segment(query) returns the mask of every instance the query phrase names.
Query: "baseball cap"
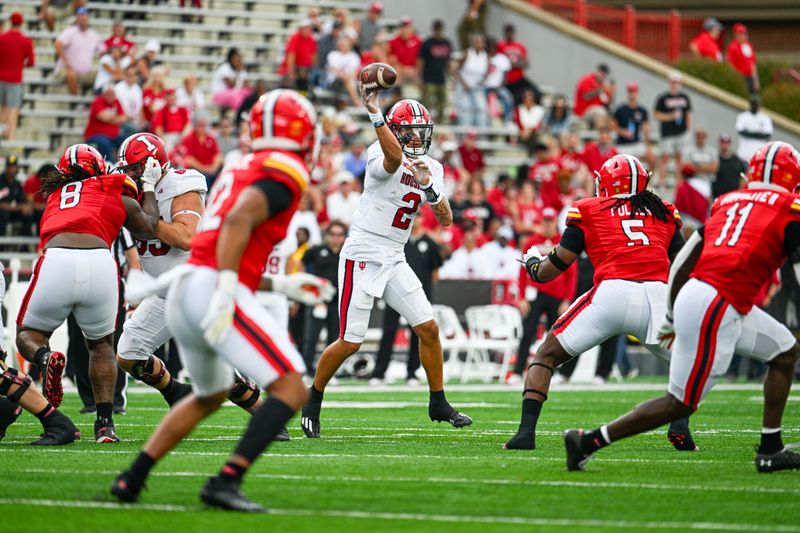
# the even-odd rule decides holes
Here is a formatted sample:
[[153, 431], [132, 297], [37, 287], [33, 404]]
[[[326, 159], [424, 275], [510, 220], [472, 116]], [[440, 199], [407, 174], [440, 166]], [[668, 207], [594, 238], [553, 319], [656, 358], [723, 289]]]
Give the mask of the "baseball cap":
[[557, 218], [558, 214], [556, 210], [552, 207], [545, 207], [542, 212], [542, 216], [543, 220], [554, 220]]
[[509, 227], [504, 225], [499, 228], [496, 232], [496, 237], [505, 239], [506, 240], [513, 240], [514, 234], [513, 230]]
[[670, 81], [674, 81], [678, 82], [682, 81], [682, 76], [680, 72], [676, 71], [672, 71], [667, 75], [667, 79]]
[[11, 25], [15, 26], [19, 26], [23, 24], [24, 20], [23, 16], [20, 12], [16, 11], [12, 12], [9, 18]]
[[352, 173], [348, 171], [344, 170], [337, 173], [334, 177], [333, 181], [337, 184], [347, 183], [351, 183], [354, 181], [354, 177]]
[[75, 11], [75, 15], [87, 14], [89, 13], [89, 9], [85, 6], [80, 6], [82, 7], [78, 7]]
[[626, 87], [627, 91], [638, 91], [639, 87], [638, 83], [634, 82], [630, 82], [626, 84]]
[[369, 10], [372, 12], [379, 13], [383, 11], [383, 4], [380, 2], [373, 2], [370, 6]]
[[703, 20], [703, 27], [706, 31], [716, 28], [721, 30], [725, 28], [720, 21], [713, 17], [709, 17]]
[[412, 17], [405, 15], [401, 17], [400, 17], [399, 21], [400, 25], [409, 25], [413, 23]]
[[741, 23], [738, 23], [733, 26], [733, 33], [736, 34], [744, 33], [748, 33], [748, 29], [747, 29], [746, 25], [745, 25]]
[[722, 142], [730, 143], [732, 141], [731, 137], [727, 134], [721, 134], [719, 138], [719, 141]]
[[6, 165], [9, 166], [13, 166], [18, 164], [18, 156], [13, 154], [11, 156], [10, 154], [6, 160]]
[[160, 53], [161, 49], [160, 42], [156, 39], [151, 39], [146, 42], [145, 47], [145, 52], [151, 52]]

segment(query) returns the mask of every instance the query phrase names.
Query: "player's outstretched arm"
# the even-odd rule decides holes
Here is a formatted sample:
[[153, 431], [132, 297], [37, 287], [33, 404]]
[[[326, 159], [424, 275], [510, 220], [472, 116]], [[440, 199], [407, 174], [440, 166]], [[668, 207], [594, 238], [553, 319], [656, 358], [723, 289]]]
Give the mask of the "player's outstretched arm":
[[384, 155], [383, 165], [385, 172], [392, 176], [399, 168], [402, 163], [402, 147], [395, 136], [386, 124], [378, 102], [378, 92], [373, 90], [365, 90], [359, 81], [359, 92], [362, 102], [367, 110], [376, 132], [381, 149]]
[[[150, 240], [156, 238], [156, 227], [159, 221], [158, 206], [153, 192], [144, 192], [141, 206], [135, 199], [127, 196], [123, 196], [123, 202], [126, 212], [126, 219], [124, 225], [138, 240]], [[155, 213], [152, 212], [153, 205]]]
[[204, 211], [203, 197], [195, 191], [190, 191], [174, 198], [171, 205], [172, 217], [172, 222], [168, 223], [161, 219], [156, 228], [156, 237], [163, 242], [174, 248], [189, 250], [191, 241], [196, 231], [197, 226]]

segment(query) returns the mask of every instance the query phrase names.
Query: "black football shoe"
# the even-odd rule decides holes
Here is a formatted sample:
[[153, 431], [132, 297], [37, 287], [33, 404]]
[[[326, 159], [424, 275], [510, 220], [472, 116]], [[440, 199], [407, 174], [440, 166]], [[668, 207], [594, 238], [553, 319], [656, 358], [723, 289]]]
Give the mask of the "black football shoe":
[[457, 411], [447, 402], [440, 404], [429, 404], [429, 416], [432, 422], [446, 422], [450, 424], [455, 428], [459, 428], [471, 425], [474, 421], [467, 415]]
[[218, 476], [214, 476], [209, 478], [206, 484], [200, 492], [200, 499], [208, 506], [224, 510], [231, 511], [251, 513], [265, 513], [268, 511], [264, 507], [248, 499], [242, 492], [238, 483], [234, 481], [224, 479]]
[[129, 503], [134, 503], [138, 501], [141, 491], [144, 486], [141, 482], [137, 481], [128, 471], [124, 471], [113, 482], [110, 492], [120, 500]]
[[535, 432], [526, 430], [519, 428], [516, 434], [508, 441], [504, 445], [504, 449], [509, 449], [532, 450], [536, 449], [535, 436]]
[[[800, 469], [800, 453], [793, 451], [789, 447], [785, 447], [781, 450], [773, 454], [768, 454], [756, 453], [755, 462], [755, 467], [759, 473], [770, 473], [783, 470], [796, 470]], [[797, 449], [797, 446], [792, 447]]]
[[289, 441], [292, 439], [291, 438], [288, 431], [286, 427], [284, 426], [274, 438], [273, 441], [278, 442], [284, 442]]
[[0, 441], [4, 438], [7, 428], [16, 421], [16, 419], [21, 415], [22, 409], [19, 405], [11, 401], [4, 397], [0, 397]]
[[699, 451], [699, 448], [693, 439], [689, 426], [689, 421], [688, 417], [674, 421], [670, 424], [667, 435], [668, 439], [676, 450], [681, 451]]
[[69, 444], [80, 438], [81, 433], [68, 417], [59, 411], [55, 411], [44, 419], [45, 424], [44, 431], [40, 439], [31, 442], [31, 445], [42, 446], [52, 446]]
[[587, 463], [592, 458], [592, 454], [585, 454], [582, 450], [580, 444], [584, 430], [580, 429], [573, 429], [565, 431], [564, 438], [566, 453], [566, 465], [568, 471], [584, 471]]
[[115, 431], [115, 427], [113, 421], [106, 419], [99, 419], [95, 421], [94, 431], [95, 429], [95, 441], [98, 443], [119, 443], [120, 440]]
[[44, 359], [44, 365], [42, 369], [42, 388], [43, 394], [48, 401], [53, 407], [58, 408], [63, 400], [62, 376], [66, 365], [66, 358], [64, 354], [60, 352], [49, 352]]
[[307, 438], [320, 438], [321, 434], [320, 416], [321, 408], [321, 404], [316, 404], [308, 403], [302, 408], [300, 423], [301, 421], [301, 427]]

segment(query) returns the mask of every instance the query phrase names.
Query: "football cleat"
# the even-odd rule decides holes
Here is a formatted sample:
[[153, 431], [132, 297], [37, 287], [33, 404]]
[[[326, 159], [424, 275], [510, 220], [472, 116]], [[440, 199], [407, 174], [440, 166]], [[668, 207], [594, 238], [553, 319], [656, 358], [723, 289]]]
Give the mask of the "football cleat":
[[99, 419], [95, 421], [95, 441], [98, 443], [119, 443], [120, 440], [115, 431], [115, 427], [112, 420], [104, 419]]
[[59, 411], [56, 411], [45, 418], [46, 424], [41, 438], [35, 441], [31, 442], [31, 445], [42, 446], [47, 446], [64, 445], [69, 444], [80, 438], [81, 433], [68, 417]]
[[42, 370], [42, 384], [43, 394], [53, 407], [58, 408], [63, 400], [63, 389], [61, 380], [66, 364], [66, 358], [64, 354], [60, 352], [51, 352], [46, 356], [44, 367]]
[[218, 476], [214, 476], [209, 478], [206, 484], [200, 492], [200, 499], [208, 506], [230, 511], [253, 513], [265, 513], [268, 511], [264, 507], [250, 500], [242, 493], [238, 482], [224, 479]]
[[689, 418], [682, 418], [671, 423], [668, 430], [668, 439], [676, 450], [681, 451], [699, 451], [699, 448], [693, 440], [689, 426]]
[[783, 470], [796, 470], [800, 469], [800, 453], [791, 450], [790, 447], [785, 447], [781, 450], [773, 454], [768, 454], [758, 453], [756, 447], [755, 467], [759, 473], [770, 473]]
[[5, 398], [0, 398], [0, 441], [4, 438], [7, 428], [15, 422], [22, 412], [22, 408], [18, 405]]
[[519, 429], [517, 433], [508, 441], [504, 445], [504, 449], [512, 449], [533, 450], [536, 448], [535, 439], [535, 432], [530, 432], [520, 429]]
[[289, 441], [292, 439], [291, 438], [286, 427], [284, 426], [278, 433], [274, 438], [273, 441], [280, 442], [284, 442]]
[[467, 415], [456, 411], [449, 403], [445, 402], [445, 403], [438, 405], [429, 404], [429, 416], [432, 422], [446, 422], [450, 424], [454, 427], [459, 428], [471, 425], [474, 421]]
[[124, 471], [116, 478], [111, 487], [111, 494], [115, 496], [122, 501], [130, 503], [134, 503], [138, 501], [140, 493], [144, 485], [134, 480], [128, 471]]
[[584, 430], [580, 429], [573, 429], [565, 431], [564, 438], [566, 453], [566, 465], [568, 471], [584, 471], [587, 463], [594, 456], [591, 454], [587, 455], [582, 451], [580, 443]]
[[304, 413], [301, 417], [301, 427], [306, 437], [311, 438], [320, 438], [321, 434], [321, 426], [319, 417], [314, 418], [307, 416]]

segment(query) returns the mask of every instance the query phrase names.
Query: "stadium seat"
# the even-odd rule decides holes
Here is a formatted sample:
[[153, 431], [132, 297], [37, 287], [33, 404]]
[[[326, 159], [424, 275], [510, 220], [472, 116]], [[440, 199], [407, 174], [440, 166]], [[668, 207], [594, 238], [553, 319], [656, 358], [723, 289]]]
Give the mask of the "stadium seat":
[[[511, 356], [517, 350], [522, 332], [522, 320], [518, 308], [506, 305], [485, 305], [483, 306], [473, 306], [466, 309], [465, 313], [474, 357], [475, 365], [489, 370], [487, 381], [497, 376], [502, 382], [509, 369]], [[494, 351], [502, 354], [499, 370], [491, 361], [489, 351]], [[466, 369], [467, 374], [472, 369]]]

